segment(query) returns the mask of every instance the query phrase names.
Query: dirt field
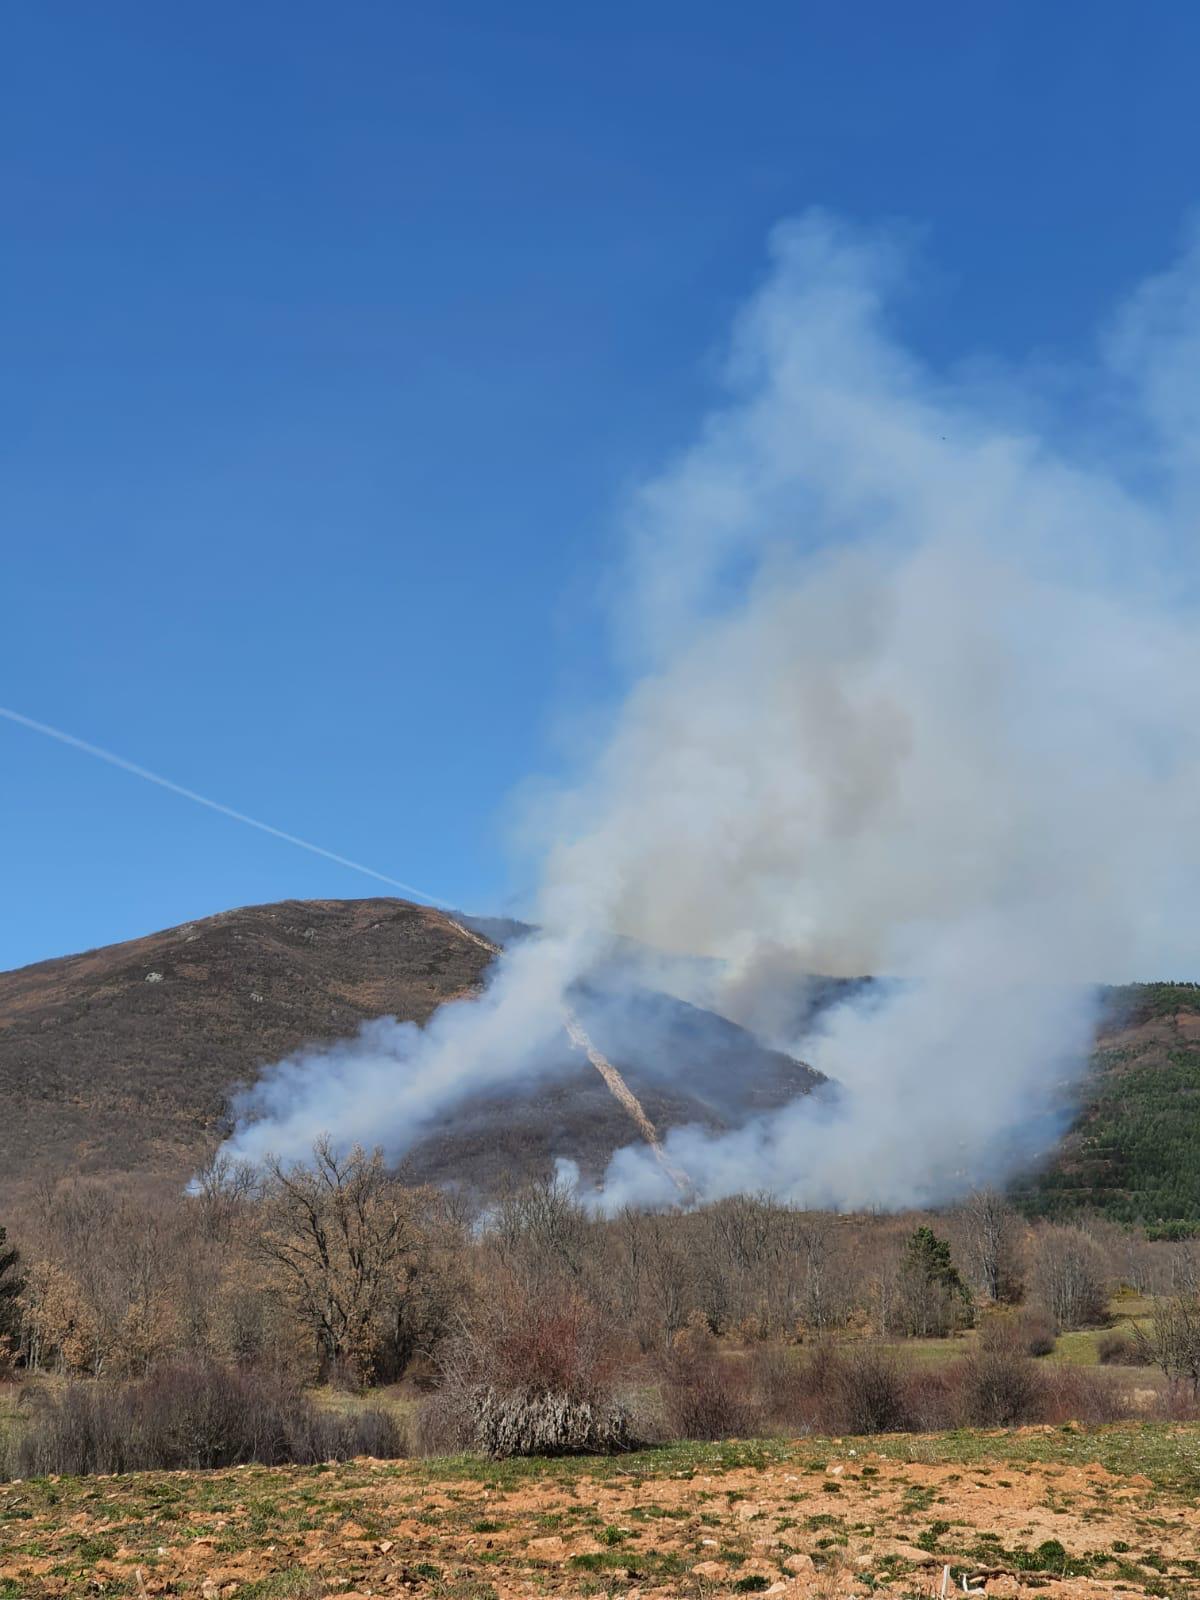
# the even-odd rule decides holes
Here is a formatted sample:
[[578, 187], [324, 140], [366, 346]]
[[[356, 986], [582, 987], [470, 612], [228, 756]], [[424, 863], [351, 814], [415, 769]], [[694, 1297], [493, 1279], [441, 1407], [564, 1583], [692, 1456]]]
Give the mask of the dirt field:
[[0, 1600], [93, 1595], [195, 1595], [204, 1600], [307, 1600], [311, 1597], [413, 1594], [469, 1600], [523, 1596], [626, 1595], [631, 1600], [762, 1592], [786, 1597], [939, 1593], [947, 1565], [957, 1594], [964, 1574], [990, 1596], [1200, 1595], [1200, 1429], [1146, 1425], [1097, 1429], [1025, 1429], [1018, 1432], [676, 1447], [610, 1461], [487, 1463], [463, 1460], [403, 1463], [359, 1462], [339, 1467], [52, 1480], [0, 1485]]

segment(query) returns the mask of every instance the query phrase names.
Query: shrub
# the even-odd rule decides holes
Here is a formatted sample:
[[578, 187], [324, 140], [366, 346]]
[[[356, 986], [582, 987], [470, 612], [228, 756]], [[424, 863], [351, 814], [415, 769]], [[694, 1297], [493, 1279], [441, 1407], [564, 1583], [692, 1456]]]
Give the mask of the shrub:
[[1101, 1365], [1133, 1365], [1138, 1363], [1138, 1349], [1134, 1340], [1127, 1335], [1117, 1332], [1108, 1332], [1101, 1335], [1097, 1342], [1097, 1358]]
[[980, 1330], [980, 1345], [982, 1349], [1038, 1357], [1052, 1353], [1057, 1341], [1057, 1328], [1049, 1314], [1037, 1308], [1031, 1308], [1016, 1314], [1001, 1312], [990, 1315], [982, 1322]]
[[934, 1367], [917, 1367], [906, 1374], [904, 1390], [908, 1424], [913, 1431], [936, 1432], [962, 1426], [963, 1402], [960, 1363]]
[[120, 1385], [96, 1380], [71, 1383], [55, 1397], [44, 1397], [14, 1446], [10, 1463], [13, 1475], [116, 1473], [134, 1470], [201, 1470], [255, 1462], [267, 1465], [305, 1464], [363, 1454], [394, 1457], [404, 1455], [399, 1425], [381, 1410], [339, 1415], [319, 1411], [297, 1386], [279, 1375], [194, 1363], [179, 1363], [157, 1369], [144, 1379]]
[[862, 1346], [830, 1362], [829, 1380], [824, 1399], [822, 1425], [830, 1431], [860, 1434], [907, 1430], [911, 1425], [905, 1391], [905, 1380], [892, 1354], [881, 1346]]
[[986, 1427], [1010, 1427], [1032, 1420], [1038, 1412], [1039, 1391], [1038, 1374], [1029, 1357], [1014, 1350], [985, 1348], [962, 1364], [961, 1373], [964, 1420], [972, 1425]]
[[474, 1443], [475, 1419], [470, 1388], [452, 1377], [440, 1387], [425, 1395], [417, 1407], [414, 1415], [411, 1438], [414, 1451], [421, 1456], [456, 1454], [470, 1449]]
[[669, 1437], [702, 1440], [742, 1437], [755, 1431], [756, 1410], [752, 1395], [753, 1369], [744, 1362], [723, 1359], [713, 1339], [693, 1336], [689, 1330], [659, 1362], [660, 1400], [663, 1418]]
[[1052, 1354], [1057, 1342], [1058, 1330], [1053, 1318], [1046, 1312], [1038, 1308], [1030, 1308], [1019, 1315], [1016, 1321], [1020, 1345], [1030, 1357], [1043, 1357]]
[[514, 1281], [499, 1284], [489, 1302], [478, 1310], [473, 1325], [448, 1347], [442, 1366], [442, 1386], [422, 1402], [414, 1432], [419, 1449], [425, 1452], [472, 1447], [494, 1457], [536, 1454], [606, 1453], [630, 1448], [634, 1442], [628, 1416], [613, 1396], [617, 1346], [594, 1305], [573, 1290], [550, 1287], [531, 1305]]
[[600, 1404], [572, 1398], [562, 1392], [530, 1393], [518, 1391], [501, 1392], [489, 1387], [476, 1392], [473, 1403], [473, 1442], [487, 1455], [498, 1459], [516, 1456], [612, 1453], [630, 1449], [634, 1443], [625, 1409], [610, 1401]]
[[1051, 1365], [1039, 1370], [1039, 1393], [1036, 1420], [1045, 1423], [1077, 1422], [1092, 1425], [1123, 1420], [1137, 1413], [1132, 1397], [1123, 1385], [1113, 1382], [1111, 1375], [1079, 1367]]

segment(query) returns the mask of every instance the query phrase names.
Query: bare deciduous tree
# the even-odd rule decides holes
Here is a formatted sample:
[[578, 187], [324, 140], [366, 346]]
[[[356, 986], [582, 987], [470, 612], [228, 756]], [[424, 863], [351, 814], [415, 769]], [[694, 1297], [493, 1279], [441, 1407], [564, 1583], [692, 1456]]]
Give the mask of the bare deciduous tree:
[[1011, 1301], [1018, 1297], [1020, 1288], [1016, 1259], [1017, 1226], [1014, 1215], [1001, 1196], [992, 1190], [985, 1189], [973, 1192], [964, 1203], [962, 1210], [969, 1269], [987, 1298], [995, 1302]]
[[1062, 1329], [1078, 1328], [1103, 1322], [1107, 1313], [1108, 1294], [1104, 1254], [1097, 1242], [1080, 1227], [1052, 1225], [1039, 1230], [1033, 1252], [1032, 1279], [1036, 1297]]
[[389, 1299], [406, 1293], [418, 1273], [423, 1240], [409, 1190], [402, 1188], [386, 1171], [380, 1150], [369, 1157], [358, 1147], [342, 1158], [325, 1138], [315, 1145], [312, 1163], [284, 1167], [277, 1159], [267, 1162], [264, 1225], [256, 1244], [260, 1252], [277, 1267], [286, 1293], [316, 1340], [319, 1369], [324, 1378], [345, 1365], [362, 1377], [370, 1375], [378, 1357]]
[[1154, 1307], [1150, 1332], [1135, 1323], [1134, 1336], [1140, 1359], [1145, 1363], [1157, 1365], [1171, 1383], [1186, 1385], [1193, 1399], [1200, 1397], [1200, 1297], [1181, 1295], [1158, 1301]]

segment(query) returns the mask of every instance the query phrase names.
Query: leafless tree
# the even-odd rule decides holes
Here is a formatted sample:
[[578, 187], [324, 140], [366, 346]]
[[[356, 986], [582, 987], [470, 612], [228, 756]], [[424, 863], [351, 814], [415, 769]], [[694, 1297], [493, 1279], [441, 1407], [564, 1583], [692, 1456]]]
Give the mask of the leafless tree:
[[1200, 1397], [1200, 1297], [1182, 1295], [1157, 1301], [1154, 1307], [1150, 1331], [1134, 1323], [1134, 1339], [1142, 1362], [1157, 1365], [1171, 1383], [1186, 1385], [1193, 1399]]
[[1108, 1291], [1104, 1253], [1095, 1240], [1082, 1229], [1074, 1226], [1050, 1225], [1038, 1230], [1033, 1248], [1032, 1281], [1036, 1297], [1062, 1329], [1078, 1328], [1102, 1322], [1107, 1314]]
[[542, 1294], [555, 1279], [578, 1283], [584, 1278], [594, 1246], [593, 1231], [587, 1214], [571, 1187], [552, 1176], [514, 1189], [502, 1196], [489, 1221], [485, 1239], [507, 1269], [523, 1281], [529, 1294]]
[[419, 1273], [423, 1242], [410, 1193], [388, 1175], [379, 1150], [369, 1157], [358, 1147], [342, 1158], [326, 1138], [315, 1144], [312, 1163], [286, 1167], [276, 1159], [267, 1162], [263, 1228], [257, 1239], [257, 1250], [279, 1270], [284, 1290], [315, 1338], [322, 1377], [346, 1365], [365, 1378], [377, 1362], [389, 1300], [403, 1296]]
[[1010, 1301], [1018, 1297], [1020, 1287], [1016, 1256], [1017, 1230], [1016, 1218], [1001, 1196], [993, 1190], [985, 1189], [970, 1194], [962, 1208], [968, 1269], [988, 1299], [994, 1302]]
[[261, 1176], [250, 1163], [235, 1161], [218, 1152], [197, 1174], [193, 1187], [202, 1232], [211, 1240], [224, 1244], [229, 1242], [237, 1222], [261, 1192]]

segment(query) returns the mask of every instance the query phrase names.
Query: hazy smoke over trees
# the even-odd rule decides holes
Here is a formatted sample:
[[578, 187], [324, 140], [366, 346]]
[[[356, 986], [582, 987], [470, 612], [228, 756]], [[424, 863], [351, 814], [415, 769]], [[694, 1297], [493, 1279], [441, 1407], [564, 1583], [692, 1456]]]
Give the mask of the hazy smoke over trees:
[[[889, 311], [910, 272], [902, 241], [811, 216], [775, 232], [768, 275], [732, 331], [725, 405], [706, 420], [693, 447], [635, 497], [615, 623], [632, 686], [575, 784], [540, 801], [529, 831], [548, 843], [533, 917], [545, 932], [505, 957], [485, 998], [443, 1009], [425, 1034], [380, 1023], [329, 1062], [288, 1062], [245, 1099], [234, 1154], [299, 1153], [321, 1130], [405, 1147], [428, 1119], [475, 1089], [534, 1069], [557, 1029], [562, 994], [608, 936], [621, 933], [665, 952], [707, 956], [699, 999], [803, 1054], [844, 1089], [834, 1106], [803, 1101], [727, 1135], [674, 1129], [667, 1148], [708, 1198], [752, 1186], [822, 1205], [922, 1203], [1002, 1176], [1048, 1136], [1050, 1107], [1088, 1050], [1094, 981], [1192, 973], [1200, 730], [1200, 661], [1193, 524], [1200, 478], [1200, 250], [1142, 288], [1106, 333], [1089, 372], [928, 371], [893, 336]], [[881, 974], [888, 980], [824, 1016], [816, 1037], [788, 1038], [789, 997], [808, 973]], [[649, 1152], [634, 1144], [616, 1156], [603, 1187], [606, 1203], [671, 1197]]]

